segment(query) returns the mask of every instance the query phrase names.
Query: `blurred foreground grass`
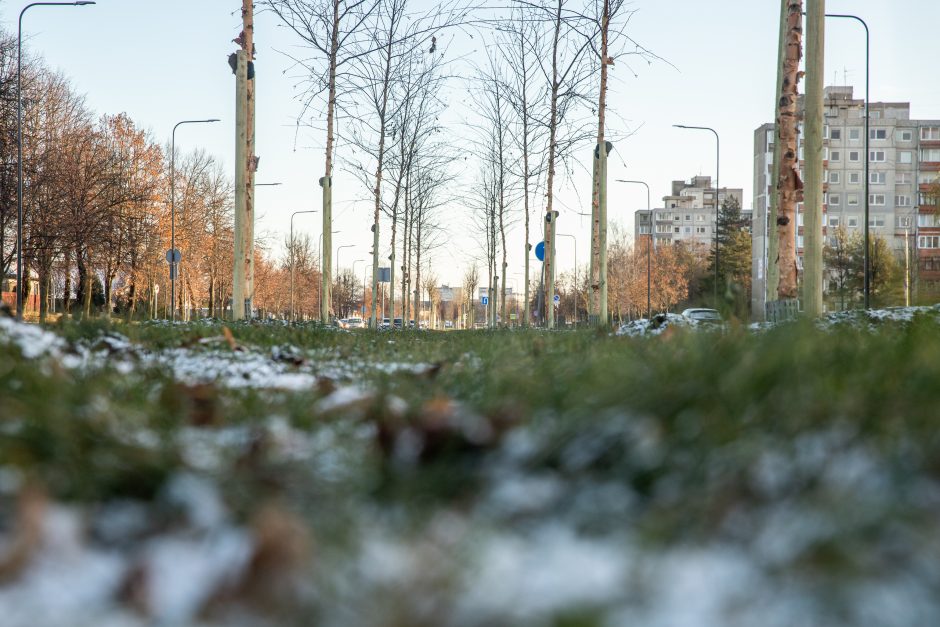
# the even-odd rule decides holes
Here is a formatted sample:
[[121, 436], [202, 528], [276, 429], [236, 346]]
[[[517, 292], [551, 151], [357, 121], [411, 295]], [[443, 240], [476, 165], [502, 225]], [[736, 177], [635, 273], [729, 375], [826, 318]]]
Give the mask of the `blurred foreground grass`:
[[[184, 470], [213, 478], [237, 520], [247, 522], [272, 501], [298, 518], [322, 548], [312, 578], [330, 590], [323, 564], [340, 565], [352, 555], [375, 516], [393, 536], [421, 535], [442, 511], [458, 511], [480, 530], [523, 533], [546, 521], [559, 521], [590, 538], [625, 533], [652, 550], [727, 542], [757, 556], [768, 572], [812, 582], [821, 596], [839, 585], [905, 572], [919, 580], [926, 592], [937, 593], [940, 575], [921, 563], [940, 558], [940, 326], [931, 314], [906, 323], [886, 322], [875, 329], [797, 324], [756, 334], [740, 328], [723, 333], [672, 332], [653, 338], [620, 338], [594, 332], [339, 332], [314, 326], [234, 325], [225, 341], [221, 325], [60, 324], [52, 328], [72, 346], [93, 347], [110, 333], [129, 337], [133, 348], [117, 348], [96, 367], [66, 368], [52, 360], [24, 359], [16, 345], [0, 343], [0, 473], [20, 478], [0, 496], [12, 500], [19, 485], [36, 484], [58, 501], [96, 507], [118, 500], [155, 501], [171, 477]], [[236, 388], [184, 380], [139, 354], [183, 348], [196, 354], [231, 353], [231, 345], [317, 374], [316, 383], [299, 389]], [[507, 504], [494, 497], [503, 482], [549, 477], [557, 489], [545, 503], [533, 503], [525, 492]], [[231, 444], [215, 444], [213, 462], [204, 464], [187, 447], [201, 437], [239, 428], [249, 435]], [[604, 625], [604, 602], [598, 611], [576, 605], [552, 612], [557, 624]], [[780, 528], [787, 546], [768, 555], [766, 534], [786, 515], [815, 523], [801, 536], [797, 522]], [[828, 625], [856, 619], [834, 598]], [[442, 575], [432, 597], [457, 598]], [[288, 442], [278, 442], [270, 421], [286, 423]], [[379, 624], [415, 624], [415, 614], [401, 608], [401, 618]], [[339, 375], [318, 373], [320, 362], [342, 367]], [[311, 439], [301, 453], [290, 453], [301, 434]], [[454, 607], [443, 601], [437, 617], [453, 615]], [[329, 403], [350, 388], [361, 394]], [[322, 609], [328, 601], [305, 602]]]

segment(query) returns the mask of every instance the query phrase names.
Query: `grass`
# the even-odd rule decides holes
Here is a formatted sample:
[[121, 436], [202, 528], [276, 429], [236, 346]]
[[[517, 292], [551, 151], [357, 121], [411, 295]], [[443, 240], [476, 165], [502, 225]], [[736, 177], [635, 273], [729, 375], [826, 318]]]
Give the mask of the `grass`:
[[[806, 538], [791, 541], [781, 555], [759, 562], [771, 577], [822, 584], [820, 591], [919, 570], [922, 560], [939, 558], [940, 473], [940, 325], [931, 313], [906, 324], [886, 323], [874, 330], [793, 325], [758, 334], [735, 328], [724, 334], [677, 332], [650, 339], [618, 338], [595, 332], [340, 332], [315, 326], [229, 325], [235, 343], [268, 356], [275, 347], [294, 346], [309, 360], [296, 368], [313, 372], [343, 364], [346, 378], [298, 390], [238, 389], [179, 381], [161, 367], [143, 365], [128, 372], [115, 361], [83, 370], [27, 359], [0, 339], [0, 469], [13, 470], [43, 486], [55, 500], [92, 508], [117, 500], [156, 501], [168, 480], [183, 469], [212, 477], [237, 519], [246, 523], [266, 504], [276, 500], [302, 520], [323, 548], [315, 580], [327, 590], [337, 576], [324, 567], [347, 564], [363, 536], [377, 524], [405, 546], [427, 531], [444, 512], [460, 513], [478, 533], [526, 533], [535, 526], [558, 520], [591, 538], [627, 534], [648, 551], [668, 551], [680, 546], [731, 545], [756, 555], [772, 518], [790, 510], [818, 524]], [[199, 343], [222, 334], [221, 324], [184, 325], [61, 322], [51, 327], [73, 346], [93, 346], [104, 335], [118, 332], [151, 352], [186, 347], [197, 353], [229, 353], [227, 343]], [[546, 506], [490, 506], [501, 481], [521, 478], [552, 480], [561, 492]], [[195, 467], [183, 440], [199, 433], [217, 434], [243, 427], [252, 435], [244, 444], [220, 447], [222, 460], [210, 468]], [[291, 458], [264, 427], [275, 417], [312, 438], [306, 453]], [[370, 395], [337, 411], [318, 411], [335, 386], [363, 387]], [[558, 624], [600, 624], [605, 608], [572, 606], [554, 612]], [[444, 598], [442, 616], [452, 616], [461, 594], [447, 588], [444, 576], [431, 596]], [[621, 498], [584, 500], [600, 487]], [[932, 574], [920, 583], [933, 592], [940, 583]], [[398, 594], [418, 604], [413, 591], [403, 587]], [[313, 604], [327, 614], [332, 602], [321, 599]], [[839, 606], [838, 596], [824, 599], [820, 607]], [[460, 545], [474, 547], [473, 532]]]

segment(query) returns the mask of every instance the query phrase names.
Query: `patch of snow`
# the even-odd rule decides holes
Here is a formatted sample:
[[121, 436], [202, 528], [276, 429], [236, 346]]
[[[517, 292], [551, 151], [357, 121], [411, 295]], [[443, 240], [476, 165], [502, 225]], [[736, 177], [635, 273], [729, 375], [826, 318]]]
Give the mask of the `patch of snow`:
[[47, 356], [59, 357], [66, 346], [66, 342], [60, 337], [54, 333], [46, 330], [40, 326], [19, 322], [12, 318], [0, 317], [0, 342], [16, 346], [25, 359], [36, 359]]

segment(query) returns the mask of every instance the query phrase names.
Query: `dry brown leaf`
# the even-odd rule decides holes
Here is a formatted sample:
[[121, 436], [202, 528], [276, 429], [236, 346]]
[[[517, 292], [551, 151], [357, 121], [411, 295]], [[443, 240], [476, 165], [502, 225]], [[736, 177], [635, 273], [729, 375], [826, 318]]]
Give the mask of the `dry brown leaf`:
[[48, 501], [44, 488], [34, 483], [28, 483], [20, 492], [17, 500], [15, 524], [11, 540], [8, 544], [8, 549], [0, 557], [0, 582], [8, 581], [14, 578], [23, 570], [37, 550], [42, 540], [42, 529], [43, 519], [48, 505]]

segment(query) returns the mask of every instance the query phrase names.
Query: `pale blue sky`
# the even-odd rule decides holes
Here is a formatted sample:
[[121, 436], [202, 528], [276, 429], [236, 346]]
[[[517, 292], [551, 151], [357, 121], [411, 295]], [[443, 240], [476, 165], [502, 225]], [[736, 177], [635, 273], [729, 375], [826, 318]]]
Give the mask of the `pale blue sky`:
[[[609, 168], [609, 177], [647, 180], [655, 202], [669, 191], [669, 181], [714, 172], [714, 138], [708, 133], [672, 129], [674, 123], [715, 127], [722, 137], [721, 183], [745, 189], [745, 205], [751, 206], [753, 129], [772, 118], [778, 3], [774, 0], [636, 0], [630, 35], [676, 66], [631, 64], [639, 76], [634, 77], [623, 62], [616, 65], [609, 103], [620, 115], [611, 119], [618, 127], [623, 119], [637, 132], [618, 145]], [[173, 123], [186, 118], [219, 117], [222, 124], [182, 127], [176, 137], [182, 150], [199, 146], [220, 157], [230, 169], [234, 152], [234, 80], [226, 61], [240, 27], [239, 0], [98, 0], [96, 7], [31, 8], [23, 27], [30, 49], [70, 76], [77, 91], [86, 94], [90, 106], [99, 113], [126, 112], [139, 124], [167, 142]], [[323, 157], [320, 134], [303, 133], [295, 146], [295, 77], [283, 74], [290, 62], [274, 50], [294, 47], [298, 42], [269, 15], [257, 16], [257, 152], [262, 157], [257, 181], [280, 181], [284, 186], [258, 189], [259, 228], [280, 241], [293, 210], [319, 209], [319, 186]], [[940, 86], [934, 78], [940, 51], [940, 1], [928, 0], [828, 0], [827, 12], [855, 13], [868, 20], [872, 34], [872, 100], [911, 101], [914, 118], [940, 118]], [[864, 87], [864, 41], [861, 28], [851, 21], [828, 20], [826, 84], [852, 84], [860, 98]], [[342, 266], [367, 256], [371, 241], [368, 226], [370, 211], [356, 182], [338, 173], [337, 211], [335, 244], [355, 244], [358, 248], [343, 250]], [[459, 207], [453, 207], [448, 247], [436, 254], [436, 272], [444, 283], [458, 284], [466, 259], [477, 253], [475, 240], [468, 238]], [[589, 201], [589, 180], [576, 179], [579, 195], [565, 189], [558, 196], [564, 201], [560, 231], [578, 236], [579, 265], [587, 261], [588, 224], [563, 209]], [[632, 228], [632, 212], [647, 205], [643, 188], [610, 183], [610, 216]], [[0, 15], [6, 28], [15, 32], [17, 11], [26, 3], [0, 2]], [[320, 217], [298, 215], [294, 225], [319, 236]], [[572, 266], [570, 240], [560, 239], [557, 245], [562, 269]], [[513, 254], [511, 273], [522, 272], [522, 255]], [[464, 37], [455, 47], [469, 52], [477, 43]], [[512, 252], [522, 250], [521, 231], [513, 237]], [[454, 128], [456, 142], [465, 131]], [[589, 160], [591, 145], [583, 148]]]

